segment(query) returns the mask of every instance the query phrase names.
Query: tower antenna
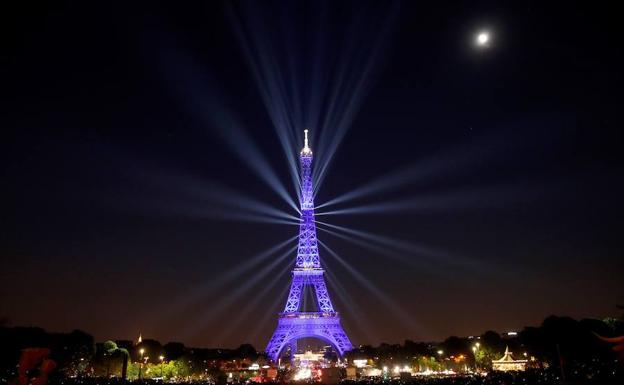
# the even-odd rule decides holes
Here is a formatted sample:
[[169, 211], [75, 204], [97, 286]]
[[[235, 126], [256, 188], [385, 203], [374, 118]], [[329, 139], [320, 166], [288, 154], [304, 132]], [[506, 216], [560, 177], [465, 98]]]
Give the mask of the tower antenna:
[[311, 154], [311, 149], [309, 148], [308, 135], [308, 129], [304, 129], [304, 148], [302, 149], [302, 153], [305, 154]]

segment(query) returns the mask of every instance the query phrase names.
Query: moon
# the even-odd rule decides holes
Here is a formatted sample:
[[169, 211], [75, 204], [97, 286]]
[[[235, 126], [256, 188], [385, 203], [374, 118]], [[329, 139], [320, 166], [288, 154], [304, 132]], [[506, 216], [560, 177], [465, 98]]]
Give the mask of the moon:
[[481, 47], [487, 46], [490, 40], [490, 35], [488, 32], [484, 31], [480, 32], [479, 32], [476, 37], [476, 42], [478, 46], [483, 46]]

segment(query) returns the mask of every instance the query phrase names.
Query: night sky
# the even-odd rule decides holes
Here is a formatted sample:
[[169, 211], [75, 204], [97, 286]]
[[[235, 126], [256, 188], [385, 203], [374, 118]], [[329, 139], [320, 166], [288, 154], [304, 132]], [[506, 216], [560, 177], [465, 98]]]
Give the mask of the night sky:
[[[505, 331], [538, 324], [549, 314], [602, 318], [619, 315], [615, 304], [624, 302], [622, 233], [624, 64], [620, 13], [605, 4], [537, 1], [499, 2], [262, 2], [181, 2], [133, 4], [31, 4], [0, 12], [2, 30], [1, 93], [0, 314], [14, 325], [43, 327], [52, 331], [86, 330], [98, 340], [147, 337], [190, 345], [233, 347], [247, 341], [262, 350], [276, 325], [278, 311], [284, 305], [294, 253], [271, 265], [293, 242], [251, 268], [245, 268], [254, 256], [297, 235], [297, 226], [253, 219], [240, 195], [294, 216], [298, 214], [257, 174], [259, 153], [293, 200], [298, 197], [275, 125], [298, 136], [309, 127], [318, 165], [325, 147], [339, 145], [316, 196], [317, 206], [364, 186], [377, 186], [356, 199], [317, 209], [317, 214], [345, 209], [342, 214], [317, 216], [324, 223], [384, 237], [382, 241], [360, 237], [360, 243], [320, 230], [317, 236], [347, 263], [348, 268], [321, 247], [333, 301], [354, 344], [442, 339], [450, 335], [475, 335], [490, 329]], [[293, 95], [313, 95], [324, 103], [322, 109], [310, 103], [315, 98], [284, 99], [284, 113], [293, 123], [284, 128], [272, 118], [241, 35], [256, 54]], [[333, 135], [331, 123], [321, 135], [310, 115], [326, 116], [334, 105], [333, 116], [349, 116], [341, 142]], [[329, 97], [351, 75], [365, 86], [340, 88], [341, 103]], [[488, 47], [475, 47], [474, 36], [483, 28], [493, 37]], [[324, 69], [319, 79], [308, 75], [319, 62]], [[244, 132], [249, 141], [241, 141], [233, 132]], [[296, 155], [303, 144], [297, 142], [290, 153]]]

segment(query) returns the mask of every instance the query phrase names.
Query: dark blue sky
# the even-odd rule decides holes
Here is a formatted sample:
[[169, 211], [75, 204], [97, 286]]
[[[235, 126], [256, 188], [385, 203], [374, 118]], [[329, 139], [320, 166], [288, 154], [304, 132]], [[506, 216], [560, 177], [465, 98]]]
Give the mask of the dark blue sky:
[[[2, 12], [1, 121], [2, 199], [0, 205], [0, 313], [17, 325], [34, 325], [57, 331], [81, 328], [101, 339], [145, 336], [203, 346], [233, 346], [246, 341], [263, 348], [271, 333], [289, 281], [280, 264], [258, 286], [243, 286], [261, 267], [212, 288], [209, 284], [262, 251], [297, 234], [294, 226], [226, 220], [228, 211], [213, 200], [227, 188], [293, 214], [289, 207], [247, 167], [253, 156], [243, 161], [223, 142], [230, 128], [224, 116], [233, 115], [295, 199], [286, 160], [236, 30], [237, 25], [268, 25], [268, 33], [259, 37], [275, 49], [261, 52], [275, 59], [274, 74], [285, 74], [291, 58], [302, 69], [310, 58], [327, 64], [326, 87], [336, 87], [335, 71], [343, 48], [353, 48], [363, 57], [348, 72], [361, 75], [363, 64], [372, 64], [366, 90], [315, 200], [320, 204], [374, 180], [405, 170], [401, 184], [332, 208], [337, 209], [409, 201], [412, 205], [381, 213], [325, 216], [322, 221], [440, 250], [436, 252], [367, 249], [321, 231], [318, 236], [400, 308], [379, 299], [322, 249], [321, 258], [342, 287], [328, 285], [354, 343], [398, 342], [406, 338], [424, 340], [479, 333], [491, 328], [502, 331], [536, 323], [551, 314], [601, 318], [618, 314], [614, 304], [624, 301], [622, 245], [622, 59], [621, 28], [616, 11], [603, 4], [539, 2], [402, 3], [397, 6], [359, 2], [264, 3], [260, 11], [250, 3], [201, 2], [180, 4], [43, 5]], [[483, 51], [475, 48], [470, 39], [483, 26], [492, 30], [492, 46]], [[296, 92], [319, 88], [305, 76], [291, 78]], [[376, 55], [372, 42], [385, 31]], [[317, 56], [312, 43], [323, 43]]]

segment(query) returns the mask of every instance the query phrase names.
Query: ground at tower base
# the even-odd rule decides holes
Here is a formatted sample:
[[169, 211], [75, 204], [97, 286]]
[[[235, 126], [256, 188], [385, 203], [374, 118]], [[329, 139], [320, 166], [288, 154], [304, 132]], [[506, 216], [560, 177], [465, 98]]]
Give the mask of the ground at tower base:
[[440, 342], [417, 342], [406, 340], [401, 344], [360, 345], [339, 359], [331, 348], [319, 352], [307, 345], [300, 344], [293, 363], [287, 353], [274, 363], [265, 353], [246, 343], [235, 349], [212, 349], [187, 347], [177, 342], [162, 343], [142, 336], [133, 342], [124, 340], [97, 342], [89, 334], [79, 331], [68, 333], [49, 333], [40, 328], [0, 326], [0, 384], [75, 385], [139, 383], [200, 384], [296, 383], [353, 384], [493, 384], [581, 384], [612, 385], [624, 383], [624, 363], [623, 350], [624, 322], [616, 319], [584, 319], [578, 321], [568, 317], [547, 317], [539, 327], [526, 327], [518, 331], [497, 332], [489, 331], [477, 336], [449, 337]]

